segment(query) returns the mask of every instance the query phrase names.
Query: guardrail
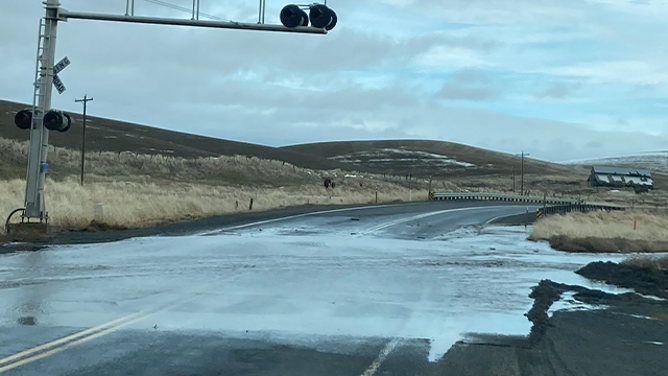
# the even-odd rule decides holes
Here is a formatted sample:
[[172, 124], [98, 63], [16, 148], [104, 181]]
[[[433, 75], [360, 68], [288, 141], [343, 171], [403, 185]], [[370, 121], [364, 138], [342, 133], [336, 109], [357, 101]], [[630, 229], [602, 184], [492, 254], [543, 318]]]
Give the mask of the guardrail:
[[[451, 200], [464, 200], [487, 201], [496, 201], [519, 202], [526, 203], [543, 204], [544, 199], [543, 197], [529, 196], [511, 195], [494, 193], [475, 193], [471, 192], [455, 193], [442, 193], [432, 192], [430, 195], [430, 200], [438, 201]], [[553, 198], [546, 198], [545, 201], [547, 205], [558, 205], [575, 204], [580, 203], [575, 199]]]
[[544, 216], [554, 214], [562, 214], [572, 212], [583, 212], [583, 213], [595, 211], [600, 211], [604, 210], [609, 211], [619, 211], [626, 210], [626, 208], [618, 206], [613, 205], [599, 204], [592, 204], [582, 203], [584, 204], [565, 205], [547, 206], [543, 209], [539, 209], [539, 212]]
[[452, 193], [443, 193], [429, 192], [429, 199], [433, 201], [453, 201], [457, 200], [464, 201], [489, 201], [512, 202], [545, 205], [545, 207], [537, 210], [536, 217], [539, 219], [547, 215], [556, 214], [561, 214], [571, 212], [584, 212], [599, 211], [603, 210], [612, 211], [626, 210], [627, 208], [617, 205], [606, 203], [590, 203], [568, 198], [553, 198], [530, 196], [511, 195], [495, 193], [466, 192]]

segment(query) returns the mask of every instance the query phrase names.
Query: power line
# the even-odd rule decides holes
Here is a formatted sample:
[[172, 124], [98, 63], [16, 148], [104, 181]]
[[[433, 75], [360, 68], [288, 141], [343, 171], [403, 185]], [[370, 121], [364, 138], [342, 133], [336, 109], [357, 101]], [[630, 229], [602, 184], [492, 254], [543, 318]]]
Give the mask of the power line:
[[[189, 8], [178, 5], [161, 0], [143, 0], [143, 1], [159, 5], [176, 10], [182, 11], [188, 13], [194, 12]], [[208, 18], [212, 20], [228, 22], [230, 21], [216, 16], [201, 12], [198, 14], [203, 17]]]

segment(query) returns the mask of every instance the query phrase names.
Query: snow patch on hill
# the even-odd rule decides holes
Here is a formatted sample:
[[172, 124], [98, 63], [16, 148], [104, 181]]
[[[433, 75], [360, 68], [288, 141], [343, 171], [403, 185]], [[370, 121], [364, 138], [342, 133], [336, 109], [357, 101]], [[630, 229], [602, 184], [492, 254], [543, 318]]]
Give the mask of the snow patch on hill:
[[470, 163], [458, 161], [445, 155], [420, 151], [386, 148], [376, 150], [357, 152], [331, 157], [329, 159], [344, 163], [357, 164], [398, 164], [407, 165], [428, 165], [446, 167], [476, 167], [476, 165]]

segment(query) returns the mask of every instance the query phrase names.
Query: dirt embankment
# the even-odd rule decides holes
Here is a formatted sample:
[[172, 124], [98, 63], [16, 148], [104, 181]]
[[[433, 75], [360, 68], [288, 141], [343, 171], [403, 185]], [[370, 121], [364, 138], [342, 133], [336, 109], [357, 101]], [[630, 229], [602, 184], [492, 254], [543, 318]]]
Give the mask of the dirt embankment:
[[623, 264], [618, 264], [610, 262], [593, 262], [577, 271], [576, 273], [593, 280], [601, 281], [621, 287], [631, 288], [642, 294], [668, 299], [668, 270], [642, 267], [637, 267]]
[[657, 253], [668, 252], [668, 242], [664, 241], [641, 240], [631, 240], [620, 237], [606, 238], [589, 237], [577, 238], [571, 238], [566, 235], [558, 235], [547, 238], [551, 248], [558, 250], [575, 253]]
[[[535, 302], [526, 316], [533, 324], [529, 337], [485, 335], [475, 335], [454, 345], [440, 362], [453, 374], [464, 376], [504, 375], [509, 376], [542, 375], [548, 376], [597, 375], [623, 376], [634, 375], [663, 375], [668, 367], [668, 358], [664, 357], [668, 343], [668, 302], [641, 296], [632, 292], [615, 295], [574, 285], [568, 285], [543, 279], [532, 291], [530, 296]], [[583, 267], [578, 273], [589, 278], [631, 288], [641, 293], [661, 297], [667, 297], [668, 275], [666, 271], [611, 263], [596, 262]], [[550, 306], [563, 298], [591, 305], [592, 309], [559, 310], [549, 315]]]

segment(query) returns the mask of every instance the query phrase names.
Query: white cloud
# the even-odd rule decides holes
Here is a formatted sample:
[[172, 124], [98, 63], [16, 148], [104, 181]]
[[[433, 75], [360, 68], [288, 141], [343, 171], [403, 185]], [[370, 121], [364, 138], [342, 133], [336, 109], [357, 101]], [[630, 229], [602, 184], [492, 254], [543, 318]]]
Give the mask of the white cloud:
[[441, 46], [433, 46], [431, 49], [415, 57], [412, 63], [420, 67], [436, 69], [441, 71], [468, 68], [490, 67], [494, 65], [483, 58], [481, 54], [474, 50], [462, 47], [450, 46]]
[[[69, 91], [54, 98], [54, 106], [80, 112], [73, 99], [87, 93], [97, 98], [89, 109], [93, 114], [221, 137], [278, 145], [290, 143], [342, 139], [404, 138], [440, 138], [515, 152], [522, 149], [538, 149], [532, 155], [553, 160], [614, 154], [617, 149], [647, 150], [666, 140], [656, 135], [666, 116], [648, 110], [665, 111], [668, 96], [668, 52], [661, 48], [668, 35], [665, 25], [666, 2], [614, 2], [570, 0], [453, 0], [442, 3], [424, 0], [392, 0], [376, 1], [330, 0], [339, 15], [339, 26], [327, 36], [313, 36], [107, 23], [72, 20], [59, 28], [58, 58], [68, 54], [73, 63], [62, 75]], [[0, 98], [26, 102], [31, 101], [37, 22], [43, 11], [38, 1], [5, 1], [0, 7], [6, 20], [0, 25], [0, 48], [3, 52], [3, 73], [0, 77]], [[202, 1], [203, 11], [222, 17], [254, 22], [257, 4], [251, 0]], [[124, 1], [61, 0], [64, 6], [73, 10], [123, 13]], [[184, 17], [188, 15], [137, 0], [139, 14]], [[267, 21], [275, 22], [282, 3], [269, 2]], [[460, 106], [442, 107], [442, 98], [462, 100]], [[624, 103], [624, 113], [609, 115], [619, 103]], [[644, 97], [654, 98], [654, 107], [648, 107]], [[633, 127], [633, 132], [619, 133], [620, 127]], [[190, 0], [169, 0], [188, 7]], [[628, 125], [616, 123], [624, 118]]]
[[555, 75], [586, 78], [590, 80], [594, 83], [617, 83], [641, 85], [668, 84], [668, 63], [664, 66], [656, 65], [647, 61], [631, 60], [625, 61], [605, 61], [593, 63], [562, 67], [541, 70], [536, 72]]

